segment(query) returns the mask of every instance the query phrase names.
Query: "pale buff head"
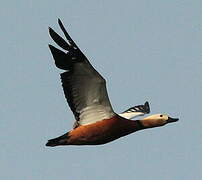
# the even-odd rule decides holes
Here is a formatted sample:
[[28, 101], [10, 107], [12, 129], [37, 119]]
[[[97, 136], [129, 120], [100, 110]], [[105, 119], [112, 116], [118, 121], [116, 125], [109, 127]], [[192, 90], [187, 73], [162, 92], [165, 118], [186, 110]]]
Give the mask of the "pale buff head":
[[164, 124], [175, 122], [179, 120], [178, 118], [172, 118], [165, 114], [155, 114], [150, 116], [149, 116], [141, 120], [140, 120], [144, 127], [148, 128], [152, 127], [156, 127], [166, 125]]

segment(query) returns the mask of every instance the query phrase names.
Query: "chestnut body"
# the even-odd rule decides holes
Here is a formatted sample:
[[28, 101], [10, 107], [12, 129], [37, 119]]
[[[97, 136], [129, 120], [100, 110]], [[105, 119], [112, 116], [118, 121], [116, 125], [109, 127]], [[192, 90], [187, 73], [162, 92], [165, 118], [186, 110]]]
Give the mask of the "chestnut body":
[[86, 126], [81, 126], [69, 132], [69, 137], [68, 144], [77, 145], [93, 145], [104, 144], [112, 141], [121, 137], [129, 134], [141, 129], [142, 127], [139, 122], [125, 119], [118, 116], [116, 116], [110, 119], [100, 121], [93, 124], [85, 125]]
[[114, 117], [110, 119], [106, 119], [92, 124], [81, 126], [80, 126], [57, 138], [50, 140], [47, 144], [48, 146], [67, 145], [95, 145], [104, 144], [110, 142], [119, 138], [123, 136], [125, 136], [136, 131], [143, 129], [143, 126], [142, 126], [140, 121], [138, 120], [133, 121], [121, 117], [117, 115], [117, 116]]

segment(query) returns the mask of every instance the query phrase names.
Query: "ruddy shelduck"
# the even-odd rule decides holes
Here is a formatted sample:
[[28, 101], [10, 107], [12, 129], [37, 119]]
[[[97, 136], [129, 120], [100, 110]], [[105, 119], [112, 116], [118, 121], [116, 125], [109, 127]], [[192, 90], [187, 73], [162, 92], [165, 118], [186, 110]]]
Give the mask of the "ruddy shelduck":
[[58, 18], [58, 22], [67, 40], [66, 41], [56, 33], [53, 29], [49, 28], [50, 35], [57, 45], [58, 45], [67, 52], [64, 52], [49, 44], [49, 46], [57, 67], [66, 71], [61, 74], [62, 85], [66, 99], [75, 117], [75, 122], [72, 130], [59, 137], [52, 139], [47, 142], [46, 146], [73, 145], [98, 145], [107, 143], [142, 129], [158, 127], [169, 123], [178, 121], [178, 118], [172, 118], [165, 114], [157, 114], [149, 116], [140, 120], [129, 120], [134, 117], [146, 114], [150, 112], [148, 101], [145, 104], [132, 107], [122, 113], [118, 114], [113, 111], [107, 92], [105, 79], [97, 72], [69, 35], [60, 20]]

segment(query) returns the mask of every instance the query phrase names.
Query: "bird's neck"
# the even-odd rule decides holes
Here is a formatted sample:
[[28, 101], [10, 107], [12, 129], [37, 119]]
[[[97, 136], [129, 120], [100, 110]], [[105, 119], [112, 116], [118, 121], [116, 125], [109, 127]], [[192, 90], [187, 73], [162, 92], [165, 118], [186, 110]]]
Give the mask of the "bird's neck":
[[133, 120], [123, 119], [119, 122], [121, 122], [120, 129], [120, 131], [127, 132], [127, 134], [129, 134], [140, 130], [145, 129], [145, 128], [142, 123], [141, 120]]
[[155, 123], [152, 121], [144, 119], [140, 120], [127, 120], [127, 125], [128, 131], [132, 132], [130, 133], [144, 129], [158, 127], [163, 125], [159, 125]]

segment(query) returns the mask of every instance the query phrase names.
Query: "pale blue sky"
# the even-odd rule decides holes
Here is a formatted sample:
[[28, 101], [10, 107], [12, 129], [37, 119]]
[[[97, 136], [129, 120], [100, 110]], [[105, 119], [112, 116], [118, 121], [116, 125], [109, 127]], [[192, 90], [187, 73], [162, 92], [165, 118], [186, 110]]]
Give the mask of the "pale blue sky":
[[[202, 180], [202, 121], [201, 117], [202, 79], [202, 2], [198, 0], [194, 1], [188, 0], [152, 1], [140, 0], [111, 1], [105, 0], [70, 0], [52, 1], [48, 0], [38, 1], [26, 0], [14, 1], [8, 0], [2, 2], [0, 8], [1, 29], [0, 43], [1, 53], [0, 68], [1, 95], [0, 108], [0, 179], [7, 180], [61, 180], [65, 179], [72, 180], [135, 180], [181, 180]], [[119, 112], [131, 106], [149, 101], [151, 106], [151, 113], [167, 113], [171, 116], [180, 118], [180, 121], [161, 128], [150, 129], [138, 132], [105, 145], [97, 146], [71, 146], [51, 148], [45, 147], [46, 140], [61, 135], [70, 129], [73, 123], [73, 116], [66, 103], [61, 86], [59, 74], [60, 70], [56, 69], [47, 45], [52, 42], [48, 34], [48, 25], [60, 33], [57, 23], [58, 16], [62, 20], [69, 33], [94, 66], [107, 80], [107, 85], [110, 98], [115, 111]]]

